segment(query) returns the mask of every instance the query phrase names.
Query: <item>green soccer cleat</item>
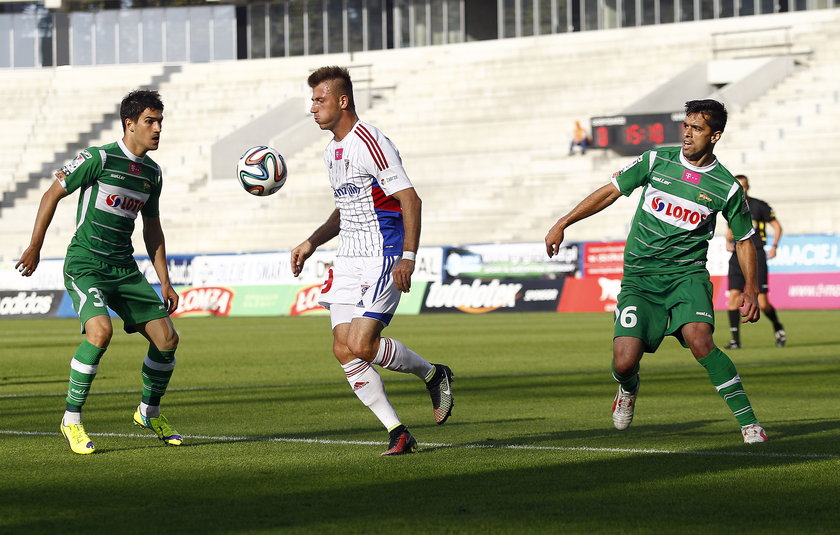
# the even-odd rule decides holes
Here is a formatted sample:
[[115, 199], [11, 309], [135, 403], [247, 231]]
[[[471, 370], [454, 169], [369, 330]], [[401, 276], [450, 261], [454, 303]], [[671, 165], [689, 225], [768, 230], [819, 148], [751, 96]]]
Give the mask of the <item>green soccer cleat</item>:
[[178, 446], [182, 444], [182, 437], [171, 425], [164, 415], [155, 418], [151, 418], [143, 416], [138, 408], [135, 412], [133, 418], [134, 424], [142, 428], [154, 431], [161, 440], [167, 445]]
[[95, 451], [95, 447], [87, 434], [82, 424], [69, 424], [65, 425], [63, 421], [60, 426], [60, 431], [67, 441], [72, 451], [75, 453], [83, 455], [90, 454]]

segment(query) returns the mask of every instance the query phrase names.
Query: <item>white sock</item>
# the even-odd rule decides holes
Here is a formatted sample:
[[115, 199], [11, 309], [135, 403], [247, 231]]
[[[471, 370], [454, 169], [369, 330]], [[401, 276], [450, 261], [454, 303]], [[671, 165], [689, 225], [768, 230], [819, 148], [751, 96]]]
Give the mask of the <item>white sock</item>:
[[160, 405], [153, 406], [140, 402], [139, 409], [142, 416], [150, 418], [156, 418], [160, 417]]
[[82, 422], [81, 412], [75, 412], [65, 411], [64, 416], [62, 422], [64, 425], [75, 424], [81, 424]]
[[393, 339], [381, 337], [379, 347], [377, 354], [372, 363], [393, 371], [404, 373], [412, 373], [422, 380], [428, 381], [434, 373], [435, 367], [416, 353], [407, 347], [400, 341]]
[[360, 359], [355, 359], [342, 366], [349, 384], [360, 401], [371, 410], [386, 428], [390, 430], [400, 425], [400, 421], [386, 394], [383, 382], [377, 371], [367, 362]]

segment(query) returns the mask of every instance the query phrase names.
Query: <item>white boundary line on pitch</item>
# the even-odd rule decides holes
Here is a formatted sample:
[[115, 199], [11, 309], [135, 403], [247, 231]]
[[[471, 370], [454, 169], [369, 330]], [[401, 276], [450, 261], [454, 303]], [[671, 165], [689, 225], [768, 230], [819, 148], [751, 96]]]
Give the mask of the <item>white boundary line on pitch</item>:
[[[501, 449], [531, 451], [547, 451], [570, 452], [649, 454], [687, 455], [692, 456], [720, 456], [807, 459], [840, 459], [840, 454], [780, 453], [753, 451], [724, 451], [678, 450], [591, 447], [585, 446], [541, 446], [514, 444], [457, 444], [435, 443], [419, 443], [420, 446], [440, 448], [467, 449]], [[344, 445], [387, 446], [386, 442], [372, 441], [316, 439], [281, 437], [245, 437], [190, 435], [183, 435], [185, 439], [208, 440], [219, 442], [263, 442], [296, 443], [331, 445]], [[127, 433], [88, 433], [92, 436], [151, 439], [156, 437], [147, 434]], [[6, 430], [0, 430], [0, 435], [49, 436], [60, 436], [60, 433]]]

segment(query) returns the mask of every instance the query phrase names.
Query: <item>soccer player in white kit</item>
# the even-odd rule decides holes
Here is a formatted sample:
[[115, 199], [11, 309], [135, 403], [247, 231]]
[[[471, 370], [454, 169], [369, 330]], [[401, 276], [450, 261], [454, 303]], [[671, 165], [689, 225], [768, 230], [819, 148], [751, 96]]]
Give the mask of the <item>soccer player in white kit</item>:
[[355, 110], [351, 78], [346, 68], [331, 66], [318, 69], [309, 76], [308, 83], [312, 90], [311, 112], [320, 129], [332, 131], [334, 137], [325, 150], [324, 158], [337, 206], [325, 223], [291, 252], [291, 270], [296, 277], [316, 248], [339, 235], [339, 247], [334, 264], [322, 289], [320, 304], [329, 309], [334, 339], [333, 350], [355, 394], [377, 417], [389, 431], [390, 443], [383, 455], [397, 455], [415, 452], [418, 443], [397, 415], [387, 396], [381, 377], [372, 364], [394, 371], [413, 374], [424, 381], [431, 397], [436, 424], [443, 424], [450, 415], [454, 404], [451, 389], [453, 374], [448, 366], [430, 363], [397, 340], [380, 336], [390, 322], [399, 302], [401, 292], [409, 292], [420, 235], [421, 202], [404, 169], [398, 152], [392, 142], [374, 126], [360, 121]]

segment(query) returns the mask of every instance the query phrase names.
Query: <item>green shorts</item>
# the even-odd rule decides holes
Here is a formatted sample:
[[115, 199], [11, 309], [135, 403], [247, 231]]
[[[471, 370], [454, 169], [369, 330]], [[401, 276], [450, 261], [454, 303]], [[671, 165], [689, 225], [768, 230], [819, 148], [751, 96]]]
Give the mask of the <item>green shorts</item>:
[[627, 336], [642, 339], [644, 346], [644, 352], [654, 353], [666, 335], [674, 335], [683, 347], [688, 347], [681, 335], [681, 327], [687, 323], [701, 322], [710, 324], [714, 330], [713, 288], [708, 273], [695, 273], [686, 275], [667, 275], [627, 276], [623, 278], [615, 312], [614, 337]]
[[114, 266], [89, 257], [72, 256], [66, 258], [64, 266], [64, 283], [72, 300], [74, 309], [80, 317], [82, 333], [86, 332], [84, 326], [91, 317], [110, 314], [106, 307], [110, 307], [123, 321], [125, 331], [129, 333], [136, 332], [136, 325], [168, 316], [166, 308], [161, 299], [135, 265], [128, 267]]

